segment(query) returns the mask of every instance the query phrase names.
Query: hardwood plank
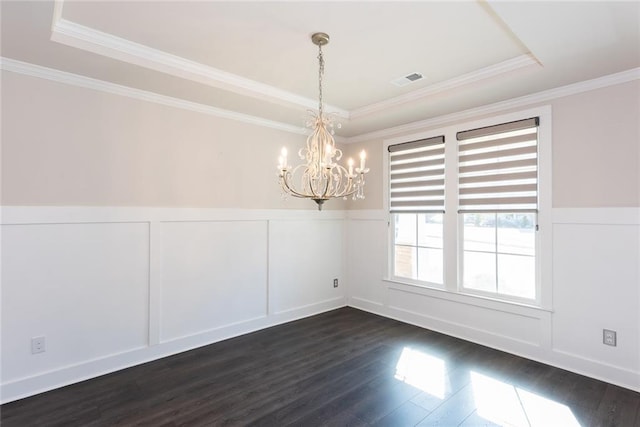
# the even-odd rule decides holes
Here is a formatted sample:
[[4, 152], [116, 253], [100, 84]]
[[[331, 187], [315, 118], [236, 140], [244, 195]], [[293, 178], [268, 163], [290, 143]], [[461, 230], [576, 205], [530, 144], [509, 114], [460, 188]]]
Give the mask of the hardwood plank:
[[[259, 425], [280, 425], [296, 419], [311, 408], [323, 405], [327, 399], [340, 395], [359, 385], [368, 381], [385, 367], [385, 363], [380, 361], [381, 354], [376, 354], [372, 352], [352, 359], [329, 370], [320, 371], [309, 377], [297, 382], [292, 387], [288, 386], [275, 390], [271, 389], [259, 394], [257, 401], [248, 410], [245, 400], [237, 401], [237, 407], [228, 412], [220, 417], [226, 423], [245, 423], [257, 418], [260, 420]], [[216, 417], [206, 417], [211, 420]], [[265, 414], [261, 418], [260, 413]]]
[[412, 398], [419, 394], [420, 390], [394, 378], [391, 372], [389, 373], [381, 377], [378, 383], [369, 383], [363, 391], [366, 397], [357, 404], [350, 408], [351, 413], [356, 417], [372, 424], [383, 418], [397, 409]]
[[458, 367], [449, 365], [448, 367], [449, 371], [446, 371], [442, 379], [443, 380], [442, 389], [438, 390], [429, 390], [423, 391], [411, 400], [415, 404], [431, 412], [439, 406], [446, 400], [466, 386], [470, 383], [470, 375], [469, 370], [462, 366]]
[[633, 426], [637, 421], [638, 412], [640, 409], [640, 399], [638, 399], [637, 393], [612, 385], [608, 385], [596, 413], [594, 417], [594, 421], [597, 425], [608, 426]]
[[373, 424], [374, 427], [379, 427], [415, 426], [429, 414], [429, 411], [409, 401], [403, 404], [395, 410]]
[[377, 363], [364, 370], [359, 369], [355, 372], [350, 372], [349, 374], [336, 378], [333, 383], [319, 384], [313, 389], [307, 389], [302, 391], [292, 402], [277, 409], [256, 420], [250, 425], [261, 426], [285, 425], [296, 423], [303, 416], [325, 406], [329, 402], [342, 399], [353, 391], [362, 389], [368, 383], [386, 374], [386, 364], [382, 363]]
[[458, 427], [501, 427], [500, 425], [492, 422], [484, 418], [478, 414], [476, 410], [465, 419]]
[[446, 400], [418, 424], [418, 426], [457, 426], [463, 422], [467, 417], [473, 413], [476, 409], [473, 391], [469, 384]]
[[292, 425], [308, 426], [323, 425], [338, 425], [346, 420], [353, 419], [354, 421], [368, 423], [357, 415], [357, 410], [371, 398], [371, 390], [381, 387], [384, 382], [388, 381], [388, 375], [389, 373], [388, 368], [378, 372], [377, 375], [373, 376], [370, 382], [353, 389], [348, 392], [329, 401], [324, 405], [296, 420]]

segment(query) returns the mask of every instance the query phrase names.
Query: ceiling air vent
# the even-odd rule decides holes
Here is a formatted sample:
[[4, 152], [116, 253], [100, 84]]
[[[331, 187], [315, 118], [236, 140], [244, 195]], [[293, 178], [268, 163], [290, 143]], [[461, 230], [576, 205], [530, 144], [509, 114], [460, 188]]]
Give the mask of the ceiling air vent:
[[424, 78], [422, 74], [417, 72], [415, 72], [393, 80], [392, 79], [391, 83], [397, 86], [402, 87], [409, 84], [422, 79]]

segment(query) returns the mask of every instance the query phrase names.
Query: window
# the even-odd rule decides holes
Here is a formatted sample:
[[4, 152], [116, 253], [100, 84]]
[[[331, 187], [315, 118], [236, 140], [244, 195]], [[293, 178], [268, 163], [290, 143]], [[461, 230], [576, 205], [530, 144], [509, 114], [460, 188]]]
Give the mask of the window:
[[[524, 120], [514, 113], [504, 117], [512, 120], [487, 120], [475, 122], [481, 126], [463, 125], [440, 129], [441, 136], [389, 144], [389, 198], [391, 251], [390, 280], [441, 289], [449, 292], [479, 295], [509, 301], [546, 306], [541, 298], [540, 205], [539, 153], [540, 115], [545, 121], [544, 135], [548, 140], [550, 128], [550, 110], [542, 108]], [[545, 173], [550, 173], [549, 151], [544, 151]], [[548, 181], [544, 181], [544, 204], [549, 204]], [[445, 145], [445, 138], [455, 143]], [[544, 216], [543, 223], [548, 225], [548, 217]]]
[[443, 214], [414, 214], [402, 213], [393, 215], [396, 235], [394, 249], [394, 270], [396, 276], [435, 284], [443, 284], [444, 279], [443, 268]]
[[389, 146], [390, 174], [390, 210], [394, 226], [393, 272], [395, 277], [441, 285], [444, 281], [443, 264], [443, 224], [444, 202], [444, 136], [437, 137]]
[[462, 286], [470, 290], [506, 295], [528, 299], [535, 299], [536, 278], [535, 249], [535, 215], [530, 213], [463, 213], [461, 271], [462, 269]]
[[538, 118], [524, 120], [457, 133], [458, 145], [458, 202], [461, 226], [462, 248], [459, 264], [461, 268], [462, 287], [468, 290], [527, 299], [535, 299], [536, 283], [536, 239], [535, 235], [537, 207], [537, 140]]

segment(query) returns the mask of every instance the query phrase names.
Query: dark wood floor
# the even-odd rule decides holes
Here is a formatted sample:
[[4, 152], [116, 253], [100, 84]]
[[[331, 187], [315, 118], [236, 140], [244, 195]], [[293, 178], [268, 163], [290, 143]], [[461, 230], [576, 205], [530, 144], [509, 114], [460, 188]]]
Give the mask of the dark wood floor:
[[345, 308], [235, 338], [1, 406], [1, 426], [110, 426], [114, 425], [185, 426], [251, 425], [258, 426], [374, 425], [385, 426], [480, 426], [513, 425], [553, 427], [588, 426], [640, 426], [640, 394], [612, 385], [461, 340], [350, 308]]

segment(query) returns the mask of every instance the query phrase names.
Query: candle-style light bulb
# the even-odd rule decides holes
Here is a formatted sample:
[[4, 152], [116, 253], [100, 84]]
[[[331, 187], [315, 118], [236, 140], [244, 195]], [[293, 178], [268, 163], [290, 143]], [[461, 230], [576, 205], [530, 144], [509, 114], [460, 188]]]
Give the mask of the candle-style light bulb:
[[366, 153], [363, 149], [360, 153], [360, 168], [362, 172], [365, 168], [365, 165]]
[[348, 161], [349, 175], [353, 175], [353, 170], [354, 160], [351, 158], [349, 158]]
[[326, 166], [329, 166], [331, 164], [331, 160], [332, 150], [331, 144], [326, 144], [325, 149], [325, 162]]
[[287, 151], [286, 147], [283, 147], [281, 151], [281, 158], [280, 156], [281, 162], [281, 168], [286, 168], [287, 164]]

